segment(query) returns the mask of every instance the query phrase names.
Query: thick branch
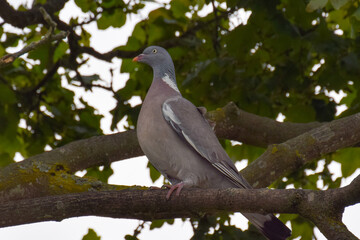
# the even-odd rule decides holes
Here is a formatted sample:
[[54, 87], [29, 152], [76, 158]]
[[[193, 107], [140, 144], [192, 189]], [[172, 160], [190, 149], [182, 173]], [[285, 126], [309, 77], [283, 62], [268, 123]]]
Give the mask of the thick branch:
[[303, 123], [280, 122], [266, 117], [262, 117], [239, 109], [232, 101], [224, 107], [207, 113], [206, 116], [210, 121], [216, 122], [215, 132], [219, 138], [235, 140], [251, 145], [263, 147], [266, 147], [270, 144], [275, 144], [283, 142], [324, 124], [319, 122]]
[[62, 9], [67, 1], [68, 0], [49, 0], [43, 5], [39, 5], [29, 10], [25, 11], [18, 11], [13, 8], [6, 0], [0, 0], [0, 17], [4, 19], [4, 21], [14, 26], [14, 27], [23, 28], [30, 25], [42, 23], [46, 23], [45, 22], [42, 15], [39, 10], [40, 7], [43, 7], [47, 13], [51, 15], [56, 12]]
[[4, 168], [0, 169], [0, 202], [7, 200], [30, 198], [56, 194], [61, 194], [80, 191], [114, 189], [112, 186], [98, 184], [98, 181], [93, 183], [88, 180], [81, 181], [75, 177], [71, 177], [70, 173], [93, 166], [107, 165], [114, 161], [129, 158], [136, 156], [143, 155], [137, 141], [136, 135], [134, 131], [130, 131], [106, 136], [93, 137], [88, 139], [73, 142], [60, 148], [31, 157], [18, 163], [12, 164]]
[[360, 142], [360, 112], [351, 116], [340, 119], [324, 124], [320, 127], [304, 133], [281, 144], [269, 146], [266, 152], [241, 172], [245, 178], [257, 188], [266, 187], [276, 180], [295, 171], [311, 161], [317, 159], [326, 154], [334, 152], [339, 149], [352, 146]]
[[[168, 202], [165, 197], [167, 190], [128, 190], [97, 192], [87, 192], [76, 194], [71, 194], [5, 202], [0, 205], [0, 227], [16, 225], [34, 222], [55, 220], [59, 221], [71, 217], [92, 215], [119, 218], [141, 219], [146, 220], [183, 217], [198, 217], [206, 213], [214, 213], [220, 211], [233, 211], [254, 212], [262, 211], [292, 213], [297, 211], [291, 206], [291, 202], [282, 198], [281, 191], [286, 191], [286, 198], [297, 197], [296, 192], [305, 190], [270, 190], [266, 189], [256, 190], [230, 189], [190, 189], [181, 191], [181, 197], [174, 197]], [[269, 204], [271, 202], [276, 204]]]
[[343, 239], [352, 240], [358, 240], [358, 238], [352, 233], [351, 233], [343, 223], [337, 219], [330, 216], [324, 216], [326, 217], [320, 216], [316, 216], [312, 221], [319, 229], [324, 235], [327, 239], [336, 240], [345, 240]]
[[353, 180], [351, 184], [347, 186], [340, 189], [338, 190], [343, 192], [341, 193], [340, 193], [335, 196], [334, 197], [334, 201], [336, 205], [340, 205], [347, 206], [353, 205], [360, 202], [360, 175]]
[[22, 169], [30, 169], [34, 167], [61, 165], [67, 171], [73, 173], [79, 170], [82, 170], [94, 166], [108, 165], [112, 162], [143, 155], [143, 154], [138, 144], [135, 131], [127, 131], [119, 133], [103, 136], [98, 136], [72, 142], [62, 147], [31, 157], [20, 162], [12, 164], [0, 170], [0, 182], [4, 175], [8, 172], [8, 173], [19, 168]]
[[[298, 213], [312, 220], [321, 216], [324, 222], [332, 214], [341, 215], [345, 206], [334, 205], [334, 200], [341, 194], [346, 196], [351, 193], [349, 188], [320, 191], [296, 189], [280, 190], [258, 189], [184, 189], [179, 197], [174, 197], [168, 202], [165, 197], [167, 190], [134, 190], [130, 189], [117, 191], [95, 192], [88, 192], [14, 201], [7, 202], [0, 204], [0, 227], [10, 226], [28, 223], [53, 220], [58, 221], [71, 217], [92, 215], [109, 217], [151, 220], [156, 219], [184, 217], [200, 217], [206, 213], [212, 214], [227, 211], [237, 212], [282, 213]], [[322, 232], [327, 236], [340, 236], [348, 236], [342, 239], [357, 239], [341, 223], [333, 222], [331, 226], [326, 227], [326, 232]], [[356, 201], [360, 201], [359, 194]]]

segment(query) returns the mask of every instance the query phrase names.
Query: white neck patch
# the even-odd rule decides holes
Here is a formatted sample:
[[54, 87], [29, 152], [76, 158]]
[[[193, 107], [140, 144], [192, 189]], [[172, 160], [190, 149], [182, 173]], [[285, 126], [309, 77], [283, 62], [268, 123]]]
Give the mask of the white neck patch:
[[166, 74], [166, 72], [164, 77], [162, 77], [162, 80], [174, 90], [175, 90], [175, 91], [180, 93], [180, 92], [175, 82], [170, 78], [168, 74]]

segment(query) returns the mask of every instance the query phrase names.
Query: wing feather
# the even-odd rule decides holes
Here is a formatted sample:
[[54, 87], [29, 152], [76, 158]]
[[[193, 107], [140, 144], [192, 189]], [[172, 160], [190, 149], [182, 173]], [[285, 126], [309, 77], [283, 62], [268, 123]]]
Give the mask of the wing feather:
[[193, 104], [180, 96], [171, 98], [164, 102], [162, 106], [162, 112], [165, 119], [173, 129], [185, 141], [201, 156], [208, 161], [215, 168], [237, 186], [243, 188], [251, 188], [251, 186], [238, 172], [235, 166], [222, 147], [208, 122]]

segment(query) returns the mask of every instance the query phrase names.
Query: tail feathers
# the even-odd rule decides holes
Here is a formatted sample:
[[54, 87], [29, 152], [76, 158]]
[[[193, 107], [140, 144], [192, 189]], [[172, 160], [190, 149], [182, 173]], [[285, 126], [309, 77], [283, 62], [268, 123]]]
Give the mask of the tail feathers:
[[244, 214], [243, 214], [251, 223], [259, 229], [261, 233], [271, 240], [284, 240], [288, 238], [291, 234], [291, 233], [290, 229], [285, 226], [282, 222], [273, 215], [272, 214], [264, 215], [256, 213], [246, 213]]

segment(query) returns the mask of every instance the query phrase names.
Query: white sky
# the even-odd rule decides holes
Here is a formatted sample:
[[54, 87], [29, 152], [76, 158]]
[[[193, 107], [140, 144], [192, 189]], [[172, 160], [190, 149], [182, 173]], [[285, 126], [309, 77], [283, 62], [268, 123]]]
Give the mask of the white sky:
[[[42, 240], [58, 240], [69, 239], [79, 240], [87, 233], [88, 228], [92, 228], [100, 235], [102, 240], [122, 239], [127, 234], [132, 234], [134, 230], [138, 225], [140, 221], [137, 220], [117, 219], [97, 217], [81, 217], [63, 220], [62, 222], [51, 222], [37, 223], [4, 228], [0, 228], [0, 239], [9, 240], [31, 239]], [[121, 44], [127, 43], [127, 37], [131, 35], [133, 28], [138, 21], [145, 18], [150, 11], [159, 7], [159, 4], [148, 2], [146, 9], [142, 10], [140, 14], [128, 16], [131, 20], [126, 25], [119, 29], [110, 28], [104, 31], [97, 30], [96, 24], [92, 23], [84, 28], [92, 34], [91, 41], [91, 45], [100, 52], [106, 52]], [[144, 157], [136, 158], [118, 162], [112, 164], [115, 174], [109, 178], [109, 183], [113, 184], [128, 185], [161, 186], [163, 181], [163, 177], [154, 184], [150, 179], [148, 171], [146, 167], [148, 160]], [[64, 80], [63, 85], [76, 91], [76, 98], [83, 97], [88, 103], [98, 109], [100, 113], [105, 116], [101, 123], [105, 134], [110, 133], [111, 116], [109, 111], [114, 108], [116, 103], [109, 92], [101, 89], [95, 89], [91, 92], [86, 92], [81, 89], [66, 85]], [[128, 75], [120, 73], [120, 66], [121, 60], [114, 58], [111, 64], [96, 59], [91, 57], [87, 65], [79, 69], [84, 75], [99, 74], [101, 78], [109, 84], [110, 74], [108, 70], [110, 67], [114, 69], [114, 85], [115, 89], [119, 89], [125, 85]], [[192, 228], [188, 222], [183, 222], [177, 219], [173, 225], [165, 224], [162, 228], [150, 231], [148, 223], [138, 237], [141, 239], [168, 239], [181, 240], [189, 239], [192, 235]], [[358, 226], [360, 221], [360, 203], [355, 206], [345, 209], [344, 222], [353, 233], [360, 237], [360, 230]], [[80, 9], [74, 4], [72, 0], [67, 3], [64, 10], [61, 11], [60, 18], [66, 22], [72, 17], [77, 16], [84, 16]], [[247, 222], [241, 214], [236, 214], [232, 219], [232, 223], [243, 229], [247, 229]], [[332, 171], [340, 176], [340, 164], [332, 163]], [[353, 176], [343, 181], [342, 185], [347, 185], [356, 176], [360, 173], [359, 169]], [[17, 5], [28, 0], [11, 0], [10, 2]], [[318, 239], [326, 239], [323, 235], [317, 231]], [[134, 104], [140, 103], [139, 98], [134, 98], [132, 102]], [[245, 165], [238, 163], [236, 167], [241, 168]], [[121, 132], [123, 129], [121, 122], [118, 126]], [[233, 23], [236, 25], [240, 22], [242, 17], [240, 15], [240, 21]]]

